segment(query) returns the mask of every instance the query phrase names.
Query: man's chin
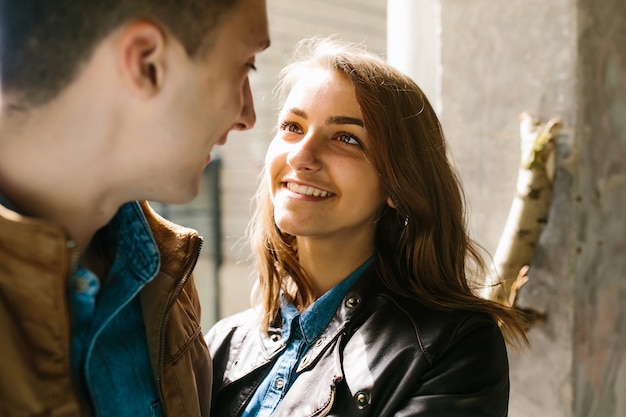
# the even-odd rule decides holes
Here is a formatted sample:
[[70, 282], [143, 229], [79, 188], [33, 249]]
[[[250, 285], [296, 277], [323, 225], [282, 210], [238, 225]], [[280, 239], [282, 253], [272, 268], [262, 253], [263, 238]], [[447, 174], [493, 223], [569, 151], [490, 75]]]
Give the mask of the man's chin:
[[165, 204], [174, 204], [178, 205], [187, 204], [191, 202], [198, 196], [200, 188], [200, 182], [199, 180], [195, 182], [188, 184], [184, 186], [181, 185], [178, 189], [174, 190], [166, 195], [164, 195], [160, 198], [152, 200]]

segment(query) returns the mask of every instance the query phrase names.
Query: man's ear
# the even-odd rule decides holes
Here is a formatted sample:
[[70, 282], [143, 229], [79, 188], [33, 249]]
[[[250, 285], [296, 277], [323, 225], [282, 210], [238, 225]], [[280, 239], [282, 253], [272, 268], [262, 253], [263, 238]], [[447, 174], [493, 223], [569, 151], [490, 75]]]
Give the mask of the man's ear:
[[136, 21], [124, 26], [118, 45], [118, 49], [120, 69], [123, 77], [131, 89], [135, 91], [145, 98], [151, 97], [160, 91], [163, 86], [166, 73], [165, 38], [164, 32], [153, 23], [145, 21]]

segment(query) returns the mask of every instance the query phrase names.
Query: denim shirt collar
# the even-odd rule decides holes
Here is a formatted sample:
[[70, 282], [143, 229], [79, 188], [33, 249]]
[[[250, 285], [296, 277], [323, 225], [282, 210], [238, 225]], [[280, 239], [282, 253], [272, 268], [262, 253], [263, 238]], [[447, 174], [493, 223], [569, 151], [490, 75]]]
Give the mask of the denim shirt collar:
[[110, 250], [117, 249], [114, 254], [117, 263], [122, 260], [121, 264], [132, 269], [133, 274], [129, 274], [141, 282], [146, 282], [152, 279], [157, 273], [160, 267], [160, 258], [158, 248], [143, 212], [138, 202], [133, 201], [123, 205], [104, 230], [104, 246]]
[[329, 290], [304, 311], [300, 314], [294, 305], [286, 301], [281, 291], [280, 301], [281, 303], [281, 313], [283, 321], [283, 340], [289, 340], [293, 321], [297, 320], [302, 334], [307, 344], [311, 344], [322, 332], [329, 322], [348, 290], [361, 275], [364, 270], [373, 262], [373, 256], [334, 287]]
[[6, 208], [15, 212], [19, 213], [19, 211], [17, 209], [8, 199], [1, 191], [0, 193], [0, 205], [4, 206]]

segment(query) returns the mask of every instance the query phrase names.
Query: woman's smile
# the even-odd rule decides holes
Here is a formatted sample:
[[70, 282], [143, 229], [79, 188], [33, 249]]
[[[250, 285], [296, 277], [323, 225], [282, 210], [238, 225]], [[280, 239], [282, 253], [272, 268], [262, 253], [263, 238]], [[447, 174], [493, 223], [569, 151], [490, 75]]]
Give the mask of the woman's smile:
[[294, 193], [305, 196], [309, 196], [316, 197], [325, 198], [333, 196], [333, 193], [311, 186], [299, 184], [292, 182], [287, 182], [285, 186], [289, 190]]

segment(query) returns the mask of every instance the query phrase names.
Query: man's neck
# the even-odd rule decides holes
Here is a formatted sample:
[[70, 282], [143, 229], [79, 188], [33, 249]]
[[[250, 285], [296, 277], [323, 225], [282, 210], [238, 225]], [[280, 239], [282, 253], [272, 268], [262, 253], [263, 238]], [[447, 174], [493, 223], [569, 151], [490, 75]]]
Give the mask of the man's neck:
[[101, 144], [105, 143], [104, 136], [98, 137], [95, 130], [89, 135], [73, 126], [69, 120], [53, 120], [58, 111], [33, 110], [32, 114], [13, 117], [3, 115], [0, 119], [0, 190], [18, 211], [24, 215], [43, 219], [63, 227], [80, 248], [86, 248], [95, 232], [109, 222], [122, 204], [129, 200], [116, 193], [115, 179], [107, 166], [112, 166]]
[[78, 193], [72, 197], [60, 198], [36, 195], [30, 199], [28, 194], [16, 196], [0, 188], [0, 190], [10, 204], [10, 208], [26, 216], [42, 219], [62, 227], [66, 230], [71, 238], [81, 250], [85, 250], [95, 233], [109, 222], [121, 206], [116, 204], [107, 206], [107, 204], [88, 203], [88, 200], [77, 202], [82, 196]]

